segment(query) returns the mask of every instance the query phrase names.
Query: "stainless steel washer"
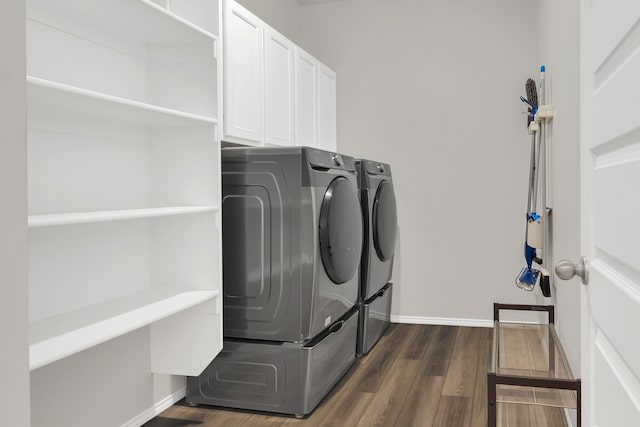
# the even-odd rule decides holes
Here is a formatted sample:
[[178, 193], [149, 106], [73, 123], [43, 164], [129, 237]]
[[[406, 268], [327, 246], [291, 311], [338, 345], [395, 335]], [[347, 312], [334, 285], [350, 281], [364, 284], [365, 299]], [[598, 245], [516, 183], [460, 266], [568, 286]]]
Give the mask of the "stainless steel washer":
[[299, 147], [227, 148], [222, 150], [223, 192], [223, 236], [224, 350], [199, 377], [188, 378], [187, 402], [304, 415], [316, 406], [355, 361], [358, 312], [356, 305], [359, 285], [358, 276], [363, 240], [363, 226], [353, 158], [311, 148]]

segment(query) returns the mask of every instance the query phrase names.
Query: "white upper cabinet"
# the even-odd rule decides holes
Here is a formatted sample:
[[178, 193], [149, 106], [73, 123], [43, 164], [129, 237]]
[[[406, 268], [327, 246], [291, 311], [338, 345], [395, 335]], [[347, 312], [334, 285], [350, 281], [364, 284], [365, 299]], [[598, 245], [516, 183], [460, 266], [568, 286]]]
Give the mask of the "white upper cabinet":
[[327, 67], [320, 63], [318, 73], [318, 148], [330, 151], [337, 151], [336, 98], [336, 73]]
[[337, 151], [336, 128], [336, 74], [330, 69], [248, 11], [234, 0], [225, 0], [224, 24], [224, 110], [223, 125], [225, 141], [248, 145], [311, 146], [330, 151]]
[[266, 94], [266, 144], [286, 146], [295, 144], [294, 135], [294, 55], [296, 48], [292, 42], [267, 25], [266, 34], [266, 56], [265, 60]]
[[318, 77], [318, 61], [302, 49], [296, 46], [295, 53], [295, 137], [297, 145], [317, 147], [317, 108], [318, 98], [317, 93], [318, 87], [317, 83]]
[[225, 88], [224, 99], [224, 139], [231, 142], [260, 144], [264, 143], [264, 45], [265, 23], [235, 1], [225, 1], [223, 27], [224, 25], [224, 84]]

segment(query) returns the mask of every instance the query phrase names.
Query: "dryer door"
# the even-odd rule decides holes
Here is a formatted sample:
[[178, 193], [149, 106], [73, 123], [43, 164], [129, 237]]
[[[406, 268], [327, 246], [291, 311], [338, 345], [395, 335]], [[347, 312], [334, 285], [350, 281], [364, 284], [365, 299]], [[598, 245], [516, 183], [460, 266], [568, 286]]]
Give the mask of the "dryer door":
[[374, 199], [372, 217], [373, 235], [374, 245], [378, 258], [382, 261], [388, 261], [394, 256], [397, 222], [396, 202], [393, 187], [390, 181], [384, 181], [380, 182]]
[[360, 260], [362, 248], [362, 215], [357, 192], [355, 185], [345, 177], [337, 177], [330, 184], [324, 196], [320, 212], [319, 229], [320, 246], [322, 262], [329, 278], [336, 284], [342, 284], [353, 278], [356, 273]]

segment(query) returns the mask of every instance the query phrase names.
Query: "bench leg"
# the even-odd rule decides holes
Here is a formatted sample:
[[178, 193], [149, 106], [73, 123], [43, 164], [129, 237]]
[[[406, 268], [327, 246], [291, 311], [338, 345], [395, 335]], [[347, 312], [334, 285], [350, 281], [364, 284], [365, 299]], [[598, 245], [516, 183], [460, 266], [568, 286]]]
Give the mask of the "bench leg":
[[487, 423], [488, 427], [496, 427], [497, 419], [496, 387], [496, 377], [495, 373], [488, 372], [487, 377], [487, 395], [488, 399], [487, 414], [488, 421]]

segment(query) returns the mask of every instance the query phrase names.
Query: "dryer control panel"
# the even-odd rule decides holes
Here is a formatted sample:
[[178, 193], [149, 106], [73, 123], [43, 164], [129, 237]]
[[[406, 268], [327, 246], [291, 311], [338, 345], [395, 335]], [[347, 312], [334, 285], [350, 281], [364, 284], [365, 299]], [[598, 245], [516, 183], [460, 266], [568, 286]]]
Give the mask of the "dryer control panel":
[[367, 160], [361, 160], [364, 164], [365, 169], [368, 174], [377, 175], [381, 175], [389, 177], [391, 176], [391, 169], [389, 165], [385, 163], [378, 162]]

